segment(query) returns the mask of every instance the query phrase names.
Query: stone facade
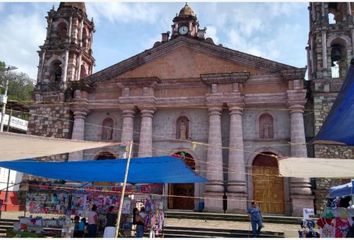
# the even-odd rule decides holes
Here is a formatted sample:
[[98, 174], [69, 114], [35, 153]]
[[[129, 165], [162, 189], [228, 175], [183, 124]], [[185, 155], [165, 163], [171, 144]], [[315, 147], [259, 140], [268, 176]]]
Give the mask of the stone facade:
[[[172, 33], [163, 33], [161, 42], [156, 42], [153, 47], [137, 55], [84, 78], [76, 85], [69, 84], [77, 79], [68, 77], [65, 91], [57, 90], [54, 95], [60, 100], [55, 101], [45, 88], [39, 87], [36, 96], [37, 102], [32, 112], [41, 115], [41, 119], [31, 118], [31, 128], [39, 128], [46, 121], [44, 116], [52, 116], [57, 106], [70, 117], [72, 125], [68, 134], [60, 136], [75, 139], [128, 142], [134, 141], [133, 156], [143, 157], [161, 155], [170, 155], [183, 151], [194, 159], [187, 159], [194, 163], [195, 171], [208, 179], [207, 184], [193, 184], [194, 193], [192, 197], [205, 200], [205, 211], [223, 211], [222, 196], [227, 195], [229, 212], [244, 212], [249, 202], [254, 199], [263, 204], [274, 203], [266, 196], [254, 190], [255, 185], [272, 183], [257, 182], [253, 175], [255, 158], [264, 155], [281, 157], [286, 156], [306, 156], [306, 149], [303, 116], [306, 91], [303, 86], [305, 69], [290, 66], [230, 49], [214, 44], [213, 40], [204, 36], [205, 29], [200, 29], [196, 15], [187, 4], [173, 21]], [[301, 207], [313, 207], [312, 195], [308, 179], [288, 179], [278, 178], [284, 188], [278, 191], [282, 193], [277, 201], [286, 206], [279, 214], [299, 215]], [[93, 149], [69, 154], [69, 160], [94, 159], [105, 151], [117, 157], [120, 153], [118, 148]], [[84, 10], [83, 6], [77, 8], [76, 4], [66, 3], [65, 8], [75, 9], [79, 12]], [[257, 164], [263, 172], [267, 169], [267, 158]], [[63, 125], [56, 124], [51, 131], [58, 133]], [[32, 134], [47, 135], [44, 131], [30, 130]], [[73, 71], [79, 62], [69, 61]], [[43, 83], [43, 75], [39, 74], [38, 86]], [[166, 192], [170, 192], [174, 185], [166, 185]], [[48, 108], [48, 100], [52, 104], [49, 112], [44, 111]], [[199, 200], [195, 200], [194, 205], [197, 210]]]
[[[313, 108], [313, 127], [307, 127], [307, 135], [309, 140], [316, 135], [324, 122], [335, 100], [344, 80], [348, 66], [353, 55], [354, 44], [353, 3], [345, 2], [336, 3], [330, 2], [321, 3], [310, 3], [309, 11], [310, 19], [310, 31], [308, 45], [308, 68], [310, 84], [308, 85], [310, 106]], [[353, 149], [350, 147], [330, 145], [319, 145], [317, 144], [313, 146], [313, 156], [327, 158], [353, 158]], [[315, 179], [315, 198], [316, 208], [319, 214], [324, 206], [325, 198], [328, 193], [329, 187], [349, 180], [338, 179]]]

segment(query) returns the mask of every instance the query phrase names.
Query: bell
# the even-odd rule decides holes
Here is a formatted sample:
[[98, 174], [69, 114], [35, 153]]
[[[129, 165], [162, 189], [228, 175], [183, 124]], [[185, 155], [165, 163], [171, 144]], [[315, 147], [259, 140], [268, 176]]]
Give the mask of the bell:
[[333, 45], [332, 48], [331, 55], [332, 61], [337, 61], [341, 59], [341, 46], [339, 45]]

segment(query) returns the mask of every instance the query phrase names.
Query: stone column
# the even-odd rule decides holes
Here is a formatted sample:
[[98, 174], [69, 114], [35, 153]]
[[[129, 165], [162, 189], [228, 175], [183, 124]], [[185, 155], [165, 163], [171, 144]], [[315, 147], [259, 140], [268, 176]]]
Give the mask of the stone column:
[[230, 134], [229, 153], [228, 176], [228, 184], [227, 188], [228, 192], [227, 194], [228, 198], [228, 210], [235, 212], [244, 212], [247, 207], [247, 198], [246, 177], [246, 173], [244, 157], [243, 132], [242, 108], [234, 106], [236, 107], [230, 107]]
[[152, 155], [152, 121], [153, 115], [155, 111], [154, 109], [145, 109], [141, 110], [141, 127], [140, 132], [139, 147], [139, 151], [138, 156], [141, 157], [151, 157]]
[[325, 70], [327, 70], [327, 45], [326, 36], [326, 32], [322, 32], [322, 59], [323, 63], [322, 68]]
[[77, 75], [76, 79], [79, 80], [80, 80], [81, 76], [81, 69], [82, 57], [82, 53], [80, 53], [77, 61], [78, 61], [76, 73], [77, 73]]
[[68, 37], [68, 42], [71, 43], [72, 41], [72, 17], [69, 18], [69, 22]]
[[206, 177], [208, 180], [205, 187], [205, 211], [221, 211], [223, 207], [222, 203], [222, 199], [224, 190], [223, 179], [223, 167], [222, 150], [221, 127], [221, 106], [214, 106], [209, 108], [209, 130], [208, 145], [207, 156]]
[[65, 52], [64, 66], [62, 79], [63, 83], [64, 89], [66, 89], [67, 79], [68, 64], [69, 58], [69, 52], [67, 49]]
[[[85, 121], [87, 114], [88, 113], [86, 109], [76, 109], [78, 110], [74, 110], [74, 122], [72, 135], [72, 139], [80, 140], [84, 140]], [[83, 158], [83, 151], [79, 151], [75, 152], [69, 153], [69, 161], [73, 161], [82, 160]]]
[[121, 142], [124, 143], [128, 143], [128, 142], [133, 140], [133, 133], [134, 117], [135, 111], [132, 109], [124, 109], [123, 112], [123, 120], [122, 129]]
[[[296, 104], [289, 107], [290, 113], [290, 123], [291, 145], [291, 157], [307, 157], [306, 139], [305, 136], [304, 121], [303, 117], [304, 107], [303, 105]], [[313, 200], [314, 198], [312, 194], [311, 189], [310, 179], [306, 178], [291, 178], [291, 188], [292, 212], [293, 216], [301, 216], [304, 208], [313, 208], [314, 204]]]

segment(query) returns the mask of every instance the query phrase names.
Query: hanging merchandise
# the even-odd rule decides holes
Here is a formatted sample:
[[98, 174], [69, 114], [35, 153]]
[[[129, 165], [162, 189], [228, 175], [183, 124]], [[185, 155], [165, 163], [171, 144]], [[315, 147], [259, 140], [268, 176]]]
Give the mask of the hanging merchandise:
[[[26, 197], [26, 209], [29, 213], [60, 214], [66, 214], [68, 210], [71, 215], [83, 216], [90, 210], [90, 206], [95, 205], [97, 206], [99, 214], [105, 214], [110, 206], [118, 206], [119, 200], [120, 200], [121, 186], [89, 186], [82, 188], [74, 187], [68, 184], [54, 185], [47, 185], [44, 183], [39, 184], [30, 184], [30, 187]], [[143, 184], [141, 185], [131, 185], [127, 186], [126, 195], [135, 194], [162, 194], [162, 190], [163, 186], [160, 184]], [[128, 202], [125, 201], [125, 205], [123, 205], [123, 212], [124, 210], [126, 215], [130, 206], [127, 206]]]
[[149, 234], [150, 238], [158, 237], [162, 237], [163, 235], [164, 219], [164, 202], [162, 198], [160, 196], [152, 195], [151, 197], [146, 199], [144, 205], [146, 214], [147, 214], [145, 221], [145, 229]]

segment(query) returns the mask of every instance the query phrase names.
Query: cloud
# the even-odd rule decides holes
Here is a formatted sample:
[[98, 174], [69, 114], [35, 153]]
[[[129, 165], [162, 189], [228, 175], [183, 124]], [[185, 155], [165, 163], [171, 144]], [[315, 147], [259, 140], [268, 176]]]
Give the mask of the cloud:
[[90, 2], [86, 4], [87, 10], [88, 15], [94, 18], [95, 22], [99, 24], [106, 19], [112, 23], [133, 23], [139, 22], [148, 23], [152, 23], [156, 22], [159, 17], [159, 12], [158, 8], [151, 4], [145, 3], [128, 3], [114, 2], [96, 3], [92, 3]]
[[207, 26], [206, 37], [206, 38], [208, 37], [212, 38], [215, 44], [219, 44], [219, 39], [217, 35], [217, 28], [213, 26]]
[[0, 12], [2, 12], [5, 8], [5, 3], [0, 2]]
[[224, 39], [224, 45], [230, 48], [261, 57], [287, 64], [303, 67], [306, 61], [306, 56], [305, 49], [308, 29], [306, 12], [306, 5], [294, 3], [268, 3], [266, 4], [248, 4], [244, 5], [240, 4], [238, 8], [234, 9], [232, 14], [228, 13], [228, 17], [226, 20], [227, 30], [218, 35]]
[[22, 72], [26, 72], [31, 78], [36, 79], [37, 71], [37, 67], [39, 59], [36, 50], [39, 50], [38, 46], [42, 44], [45, 38], [45, 21], [44, 16], [36, 14], [35, 12], [31, 12], [31, 15], [24, 15], [25, 13], [18, 10], [4, 17], [0, 22], [2, 26], [2, 32], [5, 33], [0, 35], [0, 55], [3, 61], [10, 65], [15, 65]]

